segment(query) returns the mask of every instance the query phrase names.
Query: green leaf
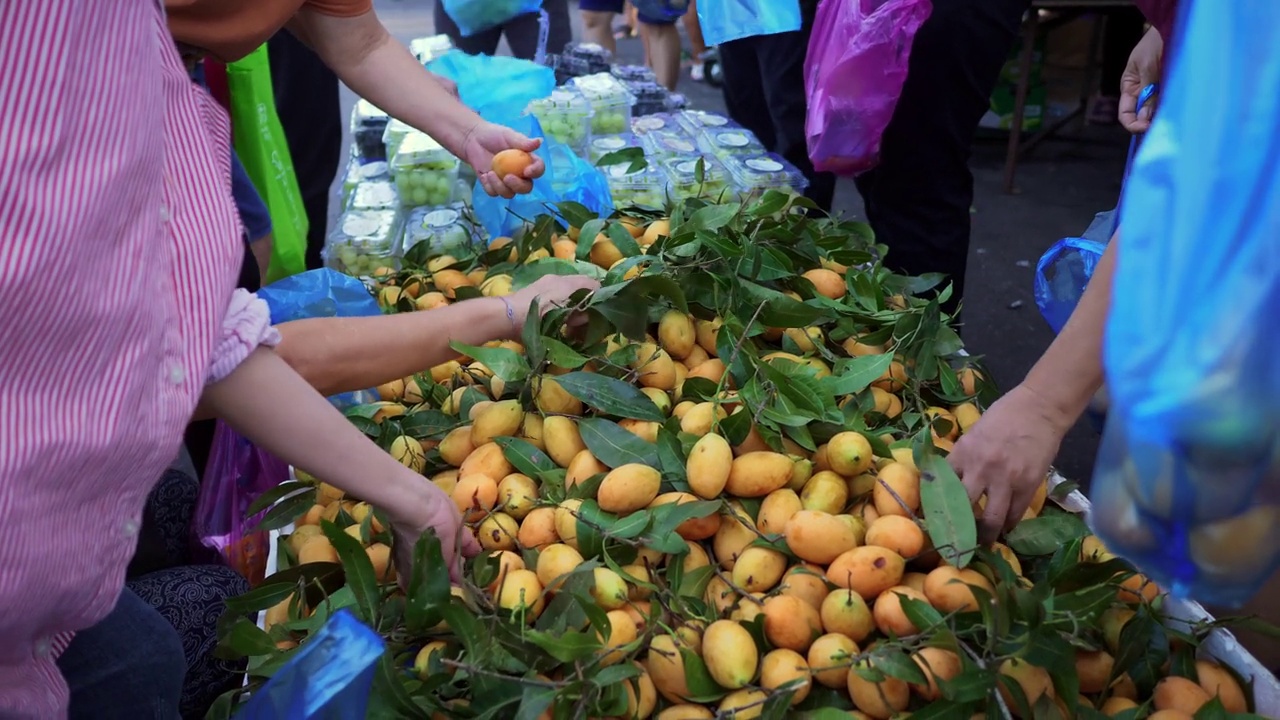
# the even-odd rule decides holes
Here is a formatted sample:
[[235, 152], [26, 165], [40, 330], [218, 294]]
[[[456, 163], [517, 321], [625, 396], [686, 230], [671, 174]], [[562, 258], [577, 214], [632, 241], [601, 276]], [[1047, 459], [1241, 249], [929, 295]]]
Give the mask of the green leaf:
[[568, 630], [560, 634], [545, 633], [537, 630], [526, 630], [525, 637], [545, 651], [549, 655], [560, 662], [571, 663], [588, 658], [601, 650], [602, 644], [594, 632], [590, 633]]
[[547, 360], [554, 366], [570, 370], [578, 369], [588, 362], [589, 358], [579, 353], [561, 341], [550, 338], [544, 338], [547, 354]]
[[243, 617], [238, 617], [224, 635], [220, 638], [218, 648], [218, 656], [224, 659], [236, 659], [256, 656], [273, 655], [278, 651], [274, 640], [264, 631], [254, 623]]
[[888, 353], [876, 355], [861, 356], [841, 360], [837, 363], [830, 378], [824, 380], [831, 394], [839, 396], [860, 393], [881, 377], [889, 369], [894, 357]]
[[626, 174], [636, 173], [648, 166], [648, 162], [642, 147], [630, 147], [604, 154], [595, 163], [596, 167], [607, 167], [615, 165], [628, 165]]
[[885, 647], [877, 647], [872, 653], [872, 666], [889, 676], [910, 683], [925, 684], [927, 680], [922, 670], [910, 657], [897, 648]]
[[536, 720], [549, 708], [556, 697], [556, 688], [529, 685], [524, 688], [519, 707], [513, 720]]
[[502, 448], [504, 456], [517, 471], [530, 477], [535, 478], [546, 472], [553, 472], [559, 469], [558, 465], [544, 452], [528, 441], [518, 438], [502, 436], [494, 438], [494, 442]]
[[609, 223], [606, 231], [606, 235], [614, 244], [624, 257], [631, 258], [641, 254], [641, 250], [635, 239], [625, 227], [619, 222]]
[[565, 276], [588, 274], [598, 279], [603, 278], [605, 271], [593, 265], [588, 266], [594, 268], [594, 272], [588, 271], [586, 263], [580, 264], [556, 258], [541, 258], [530, 263], [521, 265], [511, 272], [513, 289], [522, 289], [530, 285], [543, 277], [552, 275]]
[[264, 514], [262, 518], [249, 532], [253, 533], [261, 531], [281, 529], [292, 523], [315, 504], [315, 496], [310, 493], [295, 494], [284, 498]]
[[377, 669], [373, 677], [373, 683], [370, 699], [379, 698], [394, 713], [393, 717], [408, 718], [428, 718], [428, 714], [418, 707], [404, 686], [403, 671], [397, 667], [392, 652], [388, 651], [383, 653], [377, 664]]
[[608, 534], [612, 537], [622, 539], [633, 539], [640, 536], [649, 525], [652, 518], [651, 510], [641, 510], [618, 519], [608, 530]]
[[951, 701], [965, 703], [980, 701], [988, 697], [991, 692], [995, 687], [995, 678], [993, 673], [976, 667], [967, 669], [951, 680], [939, 680], [938, 684], [943, 696]]
[[968, 564], [978, 543], [976, 521], [965, 488], [947, 461], [939, 455], [929, 455], [918, 460], [921, 473], [921, 503], [927, 529], [940, 555], [950, 564], [962, 568]]
[[659, 430], [657, 444], [659, 459], [664, 475], [682, 482], [687, 482], [687, 472], [685, 455], [677, 433], [670, 430], [665, 425]]
[[555, 205], [557, 212], [570, 226], [582, 228], [587, 222], [597, 217], [597, 213], [593, 212], [582, 204], [571, 201], [561, 201]]
[[914, 626], [922, 631], [941, 625], [943, 618], [940, 612], [927, 603], [903, 594], [899, 594], [899, 602], [904, 615]]
[[577, 423], [583, 443], [599, 461], [611, 468], [616, 468], [626, 464], [636, 463], [655, 468], [660, 466], [657, 445], [641, 438], [611, 421], [601, 418], [582, 418]]
[[1118, 676], [1127, 672], [1138, 686], [1140, 692], [1152, 690], [1160, 673], [1160, 669], [1169, 654], [1169, 645], [1166, 634], [1158, 618], [1145, 606], [1140, 606], [1137, 612], [1121, 629], [1119, 645], [1113, 664], [1113, 675]]
[[719, 511], [723, 504], [718, 501], [701, 501], [674, 503], [670, 503], [651, 508], [653, 520], [653, 528], [648, 535], [654, 537], [674, 535], [676, 528], [688, 520], [698, 518], [705, 518]]
[[565, 374], [555, 378], [564, 390], [599, 412], [622, 417], [658, 422], [664, 421], [665, 417], [649, 397], [632, 385], [624, 381], [598, 374], [578, 371]]
[[784, 328], [809, 326], [826, 314], [818, 307], [797, 301], [780, 292], [746, 280], [740, 280], [739, 287], [746, 295], [751, 307], [744, 317], [752, 317], [757, 306], [764, 305], [759, 314], [759, 321], [767, 326]]
[[592, 247], [596, 238], [604, 229], [606, 221], [599, 218], [595, 218], [582, 225], [580, 229], [577, 242], [576, 257], [580, 260], [584, 260], [588, 258]]
[[441, 542], [434, 532], [427, 532], [420, 536], [414, 548], [413, 564], [406, 594], [405, 615], [406, 629], [416, 634], [424, 633], [442, 620], [441, 609], [451, 602], [450, 579], [448, 568], [443, 557]]
[[372, 626], [377, 627], [378, 612], [381, 606], [378, 583], [371, 560], [359, 541], [349, 535], [333, 523], [321, 520], [321, 528], [339, 556], [346, 580], [346, 586], [351, 589], [356, 599], [359, 619]]
[[586, 499], [578, 509], [577, 513], [576, 532], [578, 546], [581, 553], [584, 557], [594, 558], [599, 556], [603, 553], [604, 547], [602, 531], [617, 521], [617, 517], [600, 509], [596, 501], [592, 499]]
[[1088, 533], [1088, 529], [1081, 520], [1068, 514], [1055, 514], [1042, 516], [1021, 522], [1006, 535], [1006, 543], [1019, 555], [1043, 556], [1053, 554], [1059, 546], [1082, 537]]
[[745, 442], [750, 433], [753, 424], [750, 412], [745, 409], [736, 412], [719, 421], [718, 425], [720, 434], [728, 441], [731, 446], [735, 446]]
[[284, 600], [297, 589], [296, 577], [287, 580], [283, 579], [277, 574], [267, 578], [257, 587], [243, 594], [228, 598], [225, 602], [227, 613], [242, 615], [246, 615], [268, 609]]
[[[530, 367], [541, 367], [545, 359], [546, 351], [541, 322], [526, 322], [521, 333], [521, 341], [524, 346], [525, 354]], [[539, 309], [539, 298], [535, 297], [531, 301], [527, 318], [542, 318]]]
[[739, 210], [738, 206], [731, 204], [709, 205], [694, 212], [679, 229], [683, 232], [688, 230], [697, 231], [703, 230], [712, 231], [722, 228], [730, 223]]
[[281, 499], [295, 492], [306, 490], [311, 488], [309, 484], [293, 481], [286, 481], [260, 494], [251, 504], [245, 513], [246, 517], [251, 517], [277, 502]]
[[703, 703], [718, 700], [728, 692], [712, 678], [702, 658], [691, 650], [686, 648], [679, 648], [685, 672], [686, 685], [690, 695], [689, 699], [693, 702]]
[[490, 369], [495, 376], [510, 383], [520, 381], [526, 378], [530, 372], [528, 361], [521, 355], [511, 349], [503, 347], [477, 347], [454, 341], [449, 344], [451, 348], [480, 362]]
[[435, 409], [424, 409], [410, 412], [401, 419], [401, 429], [405, 434], [418, 439], [423, 439], [441, 436], [462, 424], [461, 418], [452, 416]]

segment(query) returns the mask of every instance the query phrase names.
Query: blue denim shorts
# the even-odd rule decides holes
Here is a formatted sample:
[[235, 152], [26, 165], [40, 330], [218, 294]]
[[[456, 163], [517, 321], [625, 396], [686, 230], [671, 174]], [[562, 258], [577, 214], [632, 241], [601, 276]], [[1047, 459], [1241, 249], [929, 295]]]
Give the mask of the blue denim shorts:
[[[622, 13], [625, 5], [625, 0], [579, 0], [579, 7], [581, 11]], [[672, 25], [675, 21], [654, 18], [639, 12], [638, 17], [641, 23], [651, 25]]]

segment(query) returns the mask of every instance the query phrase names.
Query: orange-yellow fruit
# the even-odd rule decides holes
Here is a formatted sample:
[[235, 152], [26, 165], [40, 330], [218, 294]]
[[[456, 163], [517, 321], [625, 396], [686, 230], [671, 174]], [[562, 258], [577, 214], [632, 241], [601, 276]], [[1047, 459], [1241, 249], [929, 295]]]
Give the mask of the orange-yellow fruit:
[[684, 702], [690, 694], [687, 684], [683, 658], [680, 652], [681, 648], [697, 651], [701, 648], [690, 648], [677, 640], [675, 636], [669, 634], [655, 635], [650, 643], [646, 658], [645, 665], [659, 693], [670, 702], [677, 703]]
[[847, 636], [837, 633], [829, 633], [821, 636], [812, 643], [807, 654], [807, 661], [814, 679], [820, 684], [829, 688], [845, 690], [847, 686], [850, 663], [859, 652], [857, 644]]
[[816, 473], [806, 482], [800, 494], [802, 505], [806, 510], [819, 511], [834, 515], [842, 512], [847, 504], [849, 495], [848, 486], [844, 478], [833, 471], [825, 470]]
[[552, 507], [539, 507], [530, 511], [522, 521], [517, 536], [519, 546], [526, 549], [541, 549], [560, 540], [556, 530], [556, 509]]
[[517, 546], [517, 537], [519, 529], [519, 523], [511, 516], [501, 512], [494, 512], [482, 521], [476, 531], [477, 538], [484, 549], [489, 550], [514, 550]]
[[668, 707], [659, 712], [654, 720], [711, 720], [716, 717], [715, 712], [701, 705], [689, 704], [676, 704]]
[[787, 558], [783, 553], [764, 547], [753, 546], [744, 549], [735, 562], [732, 572], [732, 578], [736, 586], [750, 592], [765, 592], [775, 587], [781, 579], [787, 568]]
[[923, 647], [913, 655], [913, 659], [927, 678], [927, 685], [911, 685], [913, 690], [924, 699], [931, 702], [940, 699], [941, 693], [938, 684], [939, 679], [946, 681], [952, 680], [962, 672], [963, 665], [958, 655], [952, 651], [936, 647]]
[[608, 468], [602, 463], [587, 449], [583, 449], [576, 454], [567, 466], [565, 480], [565, 488], [570, 489], [596, 475], [607, 472]]
[[583, 413], [583, 403], [577, 398], [571, 395], [552, 377], [543, 375], [534, 385], [536, 389], [534, 397], [535, 404], [539, 410], [546, 414], [570, 415], [577, 416]]
[[874, 386], [891, 393], [897, 393], [904, 387], [907, 380], [906, 368], [904, 364], [898, 360], [891, 361], [890, 366], [878, 380], [874, 384]]
[[1107, 688], [1111, 675], [1114, 663], [1113, 657], [1105, 651], [1100, 650], [1092, 652], [1077, 649], [1076, 653], [1075, 666], [1079, 682], [1079, 691], [1088, 694], [1100, 693]]
[[471, 441], [471, 426], [462, 426], [448, 432], [437, 447], [443, 461], [454, 467], [459, 467], [476, 448]]
[[495, 484], [513, 472], [514, 468], [506, 458], [502, 447], [491, 442], [479, 446], [467, 457], [459, 467], [459, 474], [461, 478], [470, 475], [483, 475], [493, 480]]
[[926, 539], [924, 532], [916, 522], [910, 518], [897, 515], [883, 515], [871, 523], [867, 528], [864, 544], [889, 548], [905, 558], [913, 558], [921, 554], [925, 547]]
[[877, 482], [873, 490], [873, 499], [878, 515], [893, 515], [910, 516], [920, 510], [920, 475], [917, 470], [897, 462], [891, 462], [883, 467], [877, 474]]
[[873, 615], [877, 627], [883, 634], [903, 637], [919, 633], [920, 629], [907, 617], [902, 607], [902, 597], [910, 598], [927, 604], [927, 599], [924, 594], [905, 586], [895, 586], [884, 591], [876, 598], [873, 609]]
[[1156, 710], [1173, 710], [1192, 715], [1196, 714], [1202, 706], [1210, 701], [1211, 695], [1197, 683], [1182, 677], [1171, 676], [1162, 679], [1157, 683], [1153, 695], [1153, 703]]
[[840, 299], [846, 294], [847, 288], [844, 278], [834, 271], [823, 268], [816, 268], [803, 273], [803, 277], [812, 283], [817, 293], [830, 299]]
[[500, 179], [511, 175], [524, 179], [526, 169], [535, 161], [530, 153], [517, 149], [506, 149], [495, 154], [492, 161], [492, 170]]
[[604, 651], [600, 661], [600, 666], [606, 666], [614, 664], [625, 658], [624, 648], [637, 640], [637, 633], [635, 625], [628, 614], [622, 610], [611, 610], [606, 613], [609, 624], [609, 632], [607, 637], [601, 637]]
[[727, 412], [718, 404], [711, 402], [696, 403], [681, 419], [680, 424], [682, 432], [701, 437], [711, 433], [717, 422], [727, 417]]
[[[727, 371], [727, 367], [723, 361], [717, 358], [712, 358], [704, 362], [689, 370], [687, 376], [689, 378], [702, 378], [718, 385], [725, 376]], [[732, 387], [732, 382], [726, 384]]]
[[855, 591], [866, 600], [871, 600], [886, 590], [899, 584], [905, 572], [905, 560], [890, 549], [872, 546], [855, 547], [842, 554], [832, 561], [827, 571], [827, 579], [838, 586]]
[[619, 467], [608, 473], [601, 483], [597, 492], [597, 501], [601, 510], [621, 514], [627, 514], [644, 508], [650, 505], [658, 495], [661, 484], [661, 473], [656, 469], [637, 463], [631, 463]]
[[318, 562], [336, 563], [340, 561], [338, 553], [326, 536], [315, 536], [305, 541], [298, 553], [298, 560], [299, 564]]
[[683, 360], [689, 356], [697, 345], [696, 332], [693, 319], [688, 315], [677, 310], [671, 310], [664, 314], [659, 323], [658, 332], [658, 339], [662, 347], [672, 357]]
[[776, 490], [786, 486], [791, 477], [794, 462], [786, 455], [774, 452], [756, 452], [742, 455], [732, 461], [725, 488], [732, 495], [745, 498], [763, 497]]
[[796, 492], [785, 487], [774, 491], [765, 497], [761, 505], [757, 518], [757, 526], [762, 534], [782, 534], [789, 519], [802, 509], [800, 499]]
[[788, 546], [795, 555], [806, 561], [823, 565], [829, 564], [842, 554], [854, 548], [857, 543], [856, 538], [850, 525], [836, 516], [824, 512], [809, 510], [801, 510], [794, 513], [785, 524], [784, 535]]
[[896, 678], [886, 676], [882, 682], [877, 683], [863, 679], [857, 672], [857, 667], [874, 667], [864, 660], [849, 672], [847, 685], [850, 696], [854, 704], [860, 711], [877, 720], [885, 720], [906, 709], [910, 700], [910, 692], [908, 684]]
[[975, 612], [979, 610], [978, 600], [973, 591], [972, 586], [980, 587], [989, 594], [994, 593], [994, 589], [989, 581], [978, 572], [970, 568], [959, 570], [949, 565], [941, 565], [926, 575], [924, 593], [931, 605], [944, 613], [957, 612]]
[[847, 637], [856, 642], [861, 642], [876, 629], [876, 623], [869, 607], [861, 595], [851, 590], [842, 588], [831, 591], [822, 602], [820, 609], [820, 616], [824, 630], [828, 633], [837, 633]]
[[535, 572], [526, 569], [508, 571], [499, 587], [496, 600], [499, 607], [515, 613], [524, 613], [526, 618], [530, 622], [538, 617], [545, 607], [545, 600], [542, 594], [543, 588]]
[[543, 419], [542, 436], [547, 453], [556, 464], [563, 468], [567, 468], [574, 457], [587, 447], [581, 438], [577, 424], [573, 419], [567, 417], [552, 415]]
[[498, 502], [501, 510], [517, 520], [523, 520], [534, 508], [539, 496], [537, 484], [528, 476], [518, 473], [512, 473], [503, 478], [498, 485]]
[[1109, 698], [1100, 706], [1099, 711], [1109, 717], [1114, 717], [1127, 710], [1138, 708], [1138, 704], [1133, 700], [1127, 698], [1115, 697], [1114, 696]]
[[577, 531], [578, 513], [583, 501], [577, 498], [570, 498], [561, 502], [555, 510], [555, 527], [556, 533], [564, 543], [577, 547]]
[[670, 235], [670, 222], [666, 219], [660, 219], [652, 222], [645, 228], [643, 233], [640, 237], [639, 244], [645, 248], [653, 244], [661, 237]]
[[754, 680], [759, 664], [759, 657], [753, 640], [749, 632], [740, 624], [731, 620], [719, 620], [710, 624], [703, 634], [702, 645], [702, 653], [708, 672], [714, 680], [723, 687], [730, 689], [742, 688]]
[[492, 593], [496, 591], [507, 574], [513, 570], [526, 569], [526, 566], [522, 557], [515, 552], [507, 550], [492, 552], [492, 556], [497, 558], [498, 567], [496, 576], [487, 588]]
[[827, 460], [835, 472], [846, 477], [853, 477], [866, 472], [871, 468], [874, 457], [871, 447], [867, 439], [860, 433], [849, 431], [839, 433], [832, 437], [827, 445]]
[[498, 493], [496, 481], [487, 475], [479, 474], [462, 475], [455, 487], [452, 497], [460, 512], [471, 521], [478, 521], [496, 506]]
[[800, 652], [807, 651], [812, 642], [824, 632], [818, 610], [799, 598], [787, 595], [778, 595], [765, 599], [762, 611], [764, 618], [763, 626], [766, 638], [776, 647], [786, 648]]
[[[1051, 677], [1045, 669], [1031, 664], [1017, 658], [1009, 658], [1002, 663], [999, 669], [1000, 674], [1014, 681], [1020, 688], [1029, 706], [1033, 708], [1041, 697], [1046, 696], [1054, 698], [1055, 692]], [[1021, 706], [1001, 682], [998, 686], [999, 690], [1010, 710], [1016, 716], [1021, 717]]]
[[[713, 513], [705, 517], [689, 519], [680, 524], [676, 529], [677, 534], [686, 540], [695, 542], [713, 537], [721, 524], [721, 516], [717, 513]], [[681, 492], [670, 492], [658, 495], [650, 505], [652, 507], [673, 503], [681, 504], [698, 501], [697, 497], [689, 493]]]
[[771, 651], [765, 655], [761, 662], [760, 685], [767, 690], [775, 690], [784, 689], [792, 693], [790, 704], [794, 706], [804, 701], [811, 689], [812, 679], [809, 667], [805, 657], [794, 651], [782, 647]]
[[723, 517], [719, 528], [713, 540], [714, 555], [724, 569], [732, 569], [737, 557], [752, 543], [758, 539], [757, 531], [752, 521], [745, 514], [735, 511]]
[[823, 569], [819, 566], [808, 564], [797, 564], [787, 570], [778, 589], [779, 594], [795, 596], [817, 609], [821, 609], [822, 604], [829, 592], [823, 576]]
[[715, 499], [724, 491], [730, 477], [734, 461], [732, 449], [724, 438], [715, 434], [707, 434], [700, 438], [691, 449], [686, 464], [687, 477], [692, 493], [704, 499]]
[[750, 688], [743, 688], [730, 693], [721, 700], [718, 706], [718, 717], [729, 718], [736, 720], [754, 720], [762, 716], [764, 704], [770, 696], [762, 690]]
[[1227, 713], [1246, 713], [1248, 707], [1244, 692], [1239, 683], [1229, 671], [1220, 665], [1204, 660], [1199, 660], [1195, 663], [1199, 685], [1212, 697], [1217, 696]]
[[555, 591], [559, 580], [584, 562], [583, 556], [574, 548], [565, 544], [552, 544], [541, 551], [538, 556], [536, 570], [538, 580], [544, 588]]

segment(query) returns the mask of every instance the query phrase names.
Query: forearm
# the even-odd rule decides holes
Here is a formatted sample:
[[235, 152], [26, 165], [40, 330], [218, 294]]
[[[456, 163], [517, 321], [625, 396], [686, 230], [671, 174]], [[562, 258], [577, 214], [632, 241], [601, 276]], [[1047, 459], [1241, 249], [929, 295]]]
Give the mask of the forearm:
[[1073, 424], [1084, 411], [1103, 382], [1102, 345], [1110, 305], [1119, 235], [1113, 237], [1097, 266], [1078, 304], [1061, 332], [1029, 372], [1022, 384], [1047, 400], [1050, 408], [1066, 427]]
[[348, 87], [392, 116], [427, 133], [456, 155], [460, 155], [467, 134], [480, 120], [478, 115], [466, 107], [411, 55], [407, 48], [390, 36], [373, 12], [354, 18], [338, 18], [303, 9], [290, 24], [290, 29], [314, 49]]
[[282, 338], [275, 352], [323, 395], [366, 389], [420, 372], [458, 356], [448, 345], [455, 341], [470, 345], [479, 345], [491, 340], [512, 338], [516, 330], [506, 311], [507, 304], [496, 298], [477, 298], [433, 310], [362, 318], [316, 318], [285, 323], [278, 328]]
[[370, 441], [270, 349], [260, 347], [223, 380], [206, 387], [201, 403], [209, 412], [225, 421], [247, 438], [288, 463], [320, 477], [344, 491], [378, 506], [391, 509], [403, 507], [420, 496], [411, 492], [408, 483], [421, 479]]

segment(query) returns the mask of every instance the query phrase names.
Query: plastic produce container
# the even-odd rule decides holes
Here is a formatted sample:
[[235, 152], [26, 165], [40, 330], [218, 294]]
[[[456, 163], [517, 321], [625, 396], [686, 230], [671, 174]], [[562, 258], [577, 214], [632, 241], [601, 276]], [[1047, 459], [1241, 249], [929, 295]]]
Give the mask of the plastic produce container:
[[591, 140], [593, 111], [590, 103], [584, 95], [573, 87], [556, 88], [548, 97], [535, 100], [528, 105], [526, 112], [537, 118], [545, 135], [573, 149], [576, 154], [585, 156]]
[[584, 43], [568, 43], [560, 55], [559, 69], [569, 73], [574, 77], [610, 72], [613, 57], [611, 52], [598, 44], [582, 42]]
[[676, 119], [690, 135], [697, 136], [705, 129], [717, 129], [731, 127], [741, 127], [728, 117], [718, 113], [696, 110], [684, 110], [674, 114]]
[[[679, 199], [698, 197], [716, 200], [732, 198], [736, 193], [736, 189], [731, 188], [728, 174], [723, 165], [713, 157], [704, 156], [700, 157], [672, 157], [661, 161], [660, 166], [667, 177], [672, 197]], [[699, 181], [697, 169], [700, 159], [704, 163], [703, 177]]]
[[766, 153], [752, 155], [734, 155], [725, 159], [724, 164], [738, 192], [744, 199], [758, 196], [770, 189], [801, 195], [808, 186], [808, 181], [796, 167], [778, 155]]
[[640, 81], [657, 82], [656, 74], [648, 67], [643, 65], [614, 65], [611, 71], [613, 75], [624, 82]]
[[647, 155], [656, 159], [672, 157], [680, 157], [687, 158], [699, 155], [699, 149], [695, 140], [684, 132], [675, 130], [656, 130], [643, 135], [642, 140]]
[[603, 169], [616, 208], [637, 207], [660, 209], [666, 205], [668, 189], [668, 181], [665, 173], [651, 165], [634, 172], [628, 172], [630, 166], [620, 163]]
[[631, 124], [631, 129], [634, 134], [641, 137], [651, 132], [658, 131], [676, 132], [689, 134], [673, 115], [665, 113], [652, 114], [634, 117]]
[[414, 128], [399, 120], [394, 118], [389, 121], [384, 132], [383, 141], [385, 148], [385, 157], [388, 162], [393, 162], [396, 154], [401, 144], [406, 137], [413, 133], [419, 132]]
[[666, 111], [666, 101], [669, 93], [666, 88], [651, 80], [644, 80], [638, 81], [624, 80], [623, 84], [635, 98], [635, 103], [632, 110], [634, 115], [644, 115]]
[[403, 254], [423, 243], [430, 243], [430, 254], [464, 254], [473, 251], [480, 242], [479, 237], [471, 223], [464, 217], [461, 206], [439, 208], [418, 208], [410, 212], [406, 220], [401, 248]]
[[625, 132], [630, 126], [632, 106], [634, 102], [634, 98], [624, 85], [612, 75], [606, 72], [574, 78], [572, 85], [582, 92], [590, 102], [594, 113], [592, 119], [592, 131], [596, 134], [605, 135]]
[[665, 111], [670, 112], [684, 110], [689, 106], [689, 102], [686, 96], [680, 93], [669, 93], [665, 103]]
[[455, 184], [458, 177], [460, 162], [431, 137], [423, 133], [415, 132], [405, 138], [391, 164], [391, 170], [404, 207], [439, 206], [451, 203]]
[[340, 207], [345, 209], [348, 205], [355, 190], [362, 183], [390, 179], [389, 168], [388, 164], [384, 161], [361, 162], [360, 158], [352, 157], [348, 163], [340, 193]]
[[595, 166], [601, 158], [611, 153], [620, 151], [629, 148], [643, 147], [639, 138], [630, 133], [616, 134], [593, 138], [590, 147], [588, 159]]
[[766, 149], [750, 131], [739, 127], [714, 129], [703, 129], [697, 138], [698, 147], [702, 152], [711, 154], [724, 161], [733, 156], [756, 156], [767, 153]]
[[349, 209], [354, 210], [396, 210], [400, 204], [399, 194], [395, 183], [389, 179], [380, 179], [362, 182], [356, 185], [351, 197]]
[[424, 65], [443, 55], [455, 47], [451, 39], [446, 35], [437, 35], [412, 39], [409, 44], [410, 51], [420, 63]]
[[350, 123], [350, 131], [352, 135], [354, 147], [361, 158], [369, 160], [384, 160], [386, 156], [386, 149], [383, 137], [390, 119], [386, 113], [366, 100], [360, 98], [353, 107]]
[[398, 263], [397, 248], [400, 237], [400, 214], [391, 210], [349, 210], [340, 216], [334, 229], [327, 238], [324, 254], [327, 267], [358, 277], [371, 277], [376, 269], [383, 267], [396, 267]]

